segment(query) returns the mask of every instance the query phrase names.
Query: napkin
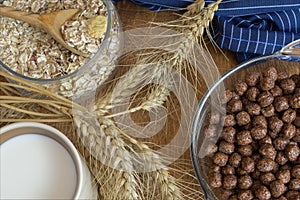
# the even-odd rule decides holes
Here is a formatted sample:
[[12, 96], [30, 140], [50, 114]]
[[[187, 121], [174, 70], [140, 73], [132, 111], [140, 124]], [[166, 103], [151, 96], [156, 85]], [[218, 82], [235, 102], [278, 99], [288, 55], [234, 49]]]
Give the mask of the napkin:
[[[245, 61], [256, 56], [272, 54], [279, 50], [289, 43], [297, 39], [300, 39], [300, 0], [223, 0], [219, 5], [219, 9], [216, 11], [212, 28], [213, 37], [219, 47], [230, 50], [237, 53], [237, 57], [239, 62]], [[195, 1], [191, 0], [130, 0], [133, 2], [149, 9], [157, 11], [167, 9], [173, 9], [182, 10]], [[216, 1], [214, 0], [206, 0], [206, 5]], [[115, 2], [121, 0], [113, 0]]]

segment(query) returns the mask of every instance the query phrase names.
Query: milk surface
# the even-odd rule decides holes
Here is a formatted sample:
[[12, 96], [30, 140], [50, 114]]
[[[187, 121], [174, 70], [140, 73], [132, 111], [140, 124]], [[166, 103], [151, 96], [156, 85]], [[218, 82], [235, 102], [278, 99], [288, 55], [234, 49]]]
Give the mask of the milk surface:
[[66, 149], [60, 144], [54, 140], [48, 137], [36, 134], [25, 134], [11, 139], [0, 145], [0, 199], [71, 199], [75, 193], [76, 187], [76, 169], [72, 158]]

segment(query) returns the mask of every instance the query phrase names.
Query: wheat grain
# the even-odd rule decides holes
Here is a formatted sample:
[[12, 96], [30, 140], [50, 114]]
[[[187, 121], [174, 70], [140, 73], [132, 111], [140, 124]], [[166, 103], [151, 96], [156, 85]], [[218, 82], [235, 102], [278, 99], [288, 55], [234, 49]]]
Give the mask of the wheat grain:
[[81, 114], [77, 113], [74, 121], [78, 129], [78, 133], [82, 139], [84, 144], [89, 150], [91, 154], [96, 160], [100, 161], [103, 174], [97, 174], [98, 169], [93, 169], [93, 172], [97, 181], [101, 186], [100, 191], [102, 196], [106, 199], [140, 199], [140, 188], [136, 180], [136, 177], [131, 159], [128, 155], [127, 145], [118, 134], [112, 125], [113, 122], [106, 119], [99, 119], [99, 126], [97, 127], [93, 117], [88, 120], [87, 113]]

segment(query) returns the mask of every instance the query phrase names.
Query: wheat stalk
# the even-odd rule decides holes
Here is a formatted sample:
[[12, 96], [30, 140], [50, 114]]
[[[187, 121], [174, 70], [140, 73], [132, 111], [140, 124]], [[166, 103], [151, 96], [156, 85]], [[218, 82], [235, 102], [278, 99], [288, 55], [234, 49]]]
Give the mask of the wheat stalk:
[[[98, 163], [98, 168], [93, 167], [93, 171], [96, 180], [101, 186], [100, 191], [102, 196], [106, 199], [140, 199], [141, 190], [136, 179], [136, 175], [133, 169], [133, 165], [130, 156], [126, 155], [127, 150], [126, 147], [128, 146], [117, 133], [109, 121], [105, 119], [98, 120], [100, 126], [96, 126], [97, 122], [95, 122], [93, 117], [89, 118], [87, 113], [81, 114], [76, 113], [74, 118], [74, 122], [78, 128], [78, 131], [85, 145], [89, 150], [91, 154]], [[100, 170], [101, 174], [98, 174]]]
[[[158, 70], [160, 70], [161, 62], [179, 71], [185, 70], [190, 67], [189, 63], [185, 62], [185, 58], [186, 50], [193, 51], [189, 42], [186, 40], [180, 42], [181, 44], [178, 49], [170, 54], [160, 52], [141, 57], [135, 69], [130, 75], [119, 82], [119, 87], [113, 88], [117, 91], [114, 95], [111, 102], [105, 100], [99, 101], [98, 108], [98, 116], [109, 113], [108, 110], [129, 100], [132, 95], [132, 91], [137, 91], [145, 86], [148, 82], [145, 81], [145, 77], [149, 77], [152, 74], [162, 77]], [[153, 171], [150, 176], [154, 182], [161, 186], [159, 192], [162, 192], [163, 199], [182, 199], [184, 195], [182, 194], [177, 185], [174, 178], [169, 176], [168, 168], [166, 168], [162, 165], [160, 156], [156, 155], [148, 146], [142, 144], [127, 135], [131, 143], [137, 147], [138, 152], [141, 153], [139, 157], [142, 163], [150, 163]], [[205, 28], [208, 28], [209, 24], [218, 5], [221, 1], [211, 4], [206, 8], [202, 9], [204, 4], [203, 1], [196, 1], [196, 3], [189, 7], [187, 13], [180, 18], [182, 26], [174, 26], [190, 39], [197, 42], [200, 42], [199, 38], [202, 38]], [[123, 113], [109, 114], [104, 117], [111, 118], [117, 115], [132, 113], [142, 109], [147, 111], [160, 106], [165, 102], [170, 92], [168, 87], [161, 85], [156, 87], [152, 87], [144, 101], [138, 106], [127, 110]], [[147, 71], [139, 66], [148, 66], [144, 64], [153, 65], [152, 69], [147, 68]], [[168, 79], [165, 84], [170, 84]]]
[[[170, 175], [171, 168], [164, 166], [161, 156], [157, 154], [145, 144], [137, 140], [120, 130], [111, 119], [114, 115], [110, 113], [111, 109], [131, 101], [132, 91], [138, 91], [158, 77], [165, 77], [166, 68], [161, 68], [161, 61], [179, 71], [186, 70], [191, 67], [185, 60], [185, 54], [189, 44], [186, 39], [185, 41], [176, 41], [179, 45], [178, 49], [170, 54], [160, 52], [141, 58], [138, 67], [134, 68], [132, 75], [119, 80], [118, 84], [113, 92], [97, 100], [96, 108], [97, 122], [88, 122], [86, 116], [82, 119], [78, 118], [78, 112], [86, 114], [86, 109], [60, 96], [4, 73], [0, 72], [0, 76], [5, 76], [22, 84], [20, 85], [2, 82], [0, 89], [7, 96], [11, 93], [10, 88], [14, 87], [50, 97], [53, 101], [35, 102], [40, 104], [49, 105], [48, 111], [58, 110], [47, 117], [39, 120], [52, 120], [61, 113], [66, 116], [66, 121], [70, 115], [74, 118], [74, 123], [78, 129], [77, 130], [84, 145], [78, 144], [82, 147], [81, 152], [87, 151], [87, 162], [94, 175], [95, 179], [98, 183], [101, 197], [108, 199], [189, 199], [189, 194], [184, 194], [181, 190], [183, 187], [177, 179]], [[203, 1], [196, 1], [180, 19], [180, 23], [176, 25], [169, 24], [168, 27], [174, 27], [183, 34], [197, 42], [200, 42], [202, 37], [204, 28], [208, 28], [214, 12], [217, 8], [219, 1], [202, 9]], [[166, 85], [172, 85], [170, 77], [165, 80], [165, 86], [152, 87], [145, 99], [142, 103], [127, 112], [135, 112], [142, 109], [149, 111], [149, 110], [163, 105], [170, 92]], [[35, 114], [30, 112], [28, 113], [25, 108], [20, 109], [28, 99], [22, 101], [10, 99], [9, 106], [5, 108], [13, 111], [30, 115]], [[136, 173], [143, 168], [150, 173]], [[126, 152], [129, 152], [135, 156], [126, 156]], [[95, 130], [94, 126], [96, 123], [100, 124]], [[145, 63], [150, 63], [152, 67], [145, 65]], [[145, 166], [145, 164], [150, 163], [150, 166]], [[78, 111], [74, 114], [74, 109]]]
[[[222, 0], [218, 0], [215, 2], [211, 3], [206, 7], [204, 7], [204, 0], [197, 0], [187, 8], [188, 11], [183, 14], [178, 20], [168, 23], [155, 23], [155, 24], [163, 27], [167, 27], [172, 28], [179, 32], [183, 34], [182, 40], [178, 41], [174, 40], [174, 44], [179, 43], [178, 48], [174, 49], [171, 53], [169, 52], [163, 53], [159, 51], [155, 51], [151, 54], [142, 54], [140, 57], [137, 65], [144, 64], [161, 65], [162, 61], [166, 65], [172, 66], [176, 70], [181, 72], [183, 70], [185, 71], [190, 70], [195, 71], [195, 63], [187, 63], [187, 55], [193, 54], [197, 49], [195, 50], [192, 41], [203, 45], [203, 36], [205, 29], [209, 36], [209, 26], [214, 16], [214, 14]], [[162, 94], [166, 94], [167, 88], [161, 86], [156, 89], [152, 90], [155, 93], [150, 93], [151, 97], [155, 96], [160, 99], [158, 101], [154, 98], [148, 98], [145, 103], [141, 103], [144, 105], [152, 105], [152, 101], [154, 106], [161, 106], [165, 101], [168, 95], [159, 95]], [[171, 35], [165, 39], [173, 40], [171, 39], [175, 36]], [[148, 106], [145, 106], [145, 110], [149, 110]], [[202, 55], [204, 59], [205, 59], [205, 55]], [[156, 104], [156, 102], [160, 102], [160, 104]], [[209, 64], [213, 66], [213, 63]]]
[[[157, 66], [161, 65], [162, 62], [178, 71], [187, 70], [192, 68], [191, 63], [186, 62], [186, 56], [187, 52], [194, 52], [193, 46], [188, 42], [191, 40], [197, 43], [202, 43], [204, 31], [208, 30], [210, 22], [211, 22], [221, 0], [219, 0], [214, 3], [209, 4], [205, 9], [203, 0], [199, 0], [188, 7], [188, 11], [177, 21], [179, 25], [169, 24], [166, 27], [172, 27], [186, 36], [188, 40], [180, 41], [177, 49], [170, 53], [163, 53], [155, 51], [151, 54], [142, 55], [137, 65], [144, 64], [153, 64]], [[182, 199], [184, 195], [176, 184], [174, 179], [170, 178], [168, 170], [162, 167], [161, 158], [152, 160], [148, 158], [156, 158], [155, 154], [146, 146], [140, 144], [139, 146], [137, 141], [130, 137], [130, 141], [138, 147], [139, 151], [143, 153], [142, 155], [149, 155], [140, 159], [155, 166], [151, 166], [160, 168], [151, 173], [152, 181], [159, 184], [161, 186], [160, 190], [162, 193], [162, 199]], [[150, 89], [145, 101], [138, 107], [128, 112], [133, 112], [140, 109], [149, 110], [163, 105], [170, 93], [169, 88], [162, 85]], [[166, 24], [158, 24], [164, 26]], [[165, 177], [169, 177], [168, 179], [163, 178]], [[174, 41], [175, 43], [179, 41]]]
[[[181, 192], [180, 188], [177, 186], [176, 179], [172, 176], [169, 173], [170, 168], [169, 168], [163, 164], [162, 159], [158, 154], [154, 153], [152, 149], [151, 149], [145, 144], [135, 139], [120, 129], [115, 125], [114, 130], [119, 133], [119, 137], [123, 137], [131, 144], [127, 144], [135, 149], [132, 149], [135, 162], [134, 164], [135, 168], [135, 171], [139, 172], [145, 175], [149, 173], [151, 175], [148, 177], [154, 177], [156, 178], [151, 180], [151, 186], [144, 185], [147, 187], [143, 190], [145, 191], [144, 197], [147, 197], [147, 199], [185, 199], [183, 194]], [[160, 193], [150, 192], [156, 190], [161, 192]], [[147, 182], [147, 180], [142, 179], [141, 182]], [[111, 121], [111, 124], [115, 123]], [[155, 188], [158, 187], [159, 189]]]
[[[76, 119], [77, 113], [74, 118], [74, 122], [80, 129], [78, 131], [84, 143], [90, 145], [84, 147], [84, 145], [76, 144], [79, 148], [81, 153], [83, 147], [93, 154], [86, 159], [89, 166], [94, 176], [100, 187], [100, 195], [109, 199], [139, 199], [143, 197], [150, 197], [148, 199], [173, 199], [185, 199], [180, 190], [177, 184], [177, 180], [169, 174], [168, 170], [173, 170], [163, 166], [160, 156], [156, 155], [148, 146], [132, 138], [128, 137], [117, 128], [113, 121], [103, 118], [98, 122], [101, 126], [100, 132], [96, 132], [91, 123], [84, 125], [81, 120]], [[29, 103], [33, 104], [38, 103], [47, 107], [47, 111], [55, 114], [60, 113], [68, 118], [74, 116], [72, 107], [81, 107], [73, 102], [57, 100], [55, 95], [48, 95], [54, 97], [49, 99], [36, 99], [28, 97], [21, 97], [10, 95], [12, 96], [1, 96], [1, 99], [16, 104], [16, 107]], [[143, 167], [145, 163], [151, 163], [154, 171], [147, 175], [138, 175], [131, 167], [139, 165], [139, 168]], [[137, 150], [142, 156], [136, 156], [134, 162], [127, 160], [128, 156], [124, 155], [124, 150], [129, 148], [133, 145], [135, 149], [130, 149], [131, 152], [136, 153]], [[117, 170], [102, 164], [108, 161], [115, 162], [114, 167], [124, 164], [123, 168], [127, 170]], [[38, 93], [45, 95], [44, 89], [40, 89], [36, 88]], [[111, 153], [112, 149], [119, 149], [119, 154]], [[42, 122], [53, 122], [49, 118]], [[151, 185], [144, 183], [151, 179]], [[120, 187], [113, 187], [120, 181]], [[11, 84], [10, 87], [17, 87], [17, 85]], [[40, 118], [33, 118], [32, 121], [36, 121]], [[100, 155], [99, 154], [106, 151], [110, 151], [104, 154]], [[115, 191], [111, 192], [111, 188], [115, 188]], [[81, 108], [80, 112], [87, 111]], [[17, 119], [12, 119], [11, 122], [19, 120]], [[141, 183], [145, 184], [141, 189]], [[62, 120], [58, 119], [53, 123]], [[111, 146], [112, 142], [115, 148]], [[21, 119], [27, 121], [29, 119]], [[98, 137], [105, 135], [105, 137]], [[125, 140], [130, 142], [126, 143]], [[116, 157], [112, 156], [119, 155]]]

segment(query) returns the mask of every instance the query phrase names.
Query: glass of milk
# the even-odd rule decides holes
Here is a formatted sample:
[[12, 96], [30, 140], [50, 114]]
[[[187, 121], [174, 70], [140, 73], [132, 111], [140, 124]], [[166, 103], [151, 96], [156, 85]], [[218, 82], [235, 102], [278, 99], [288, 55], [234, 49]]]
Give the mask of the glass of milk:
[[23, 122], [16, 123], [0, 128], [0, 199], [91, 199], [97, 199], [97, 189], [95, 183], [92, 182], [91, 175], [85, 163], [72, 143], [63, 133], [52, 127], [41, 123]]

